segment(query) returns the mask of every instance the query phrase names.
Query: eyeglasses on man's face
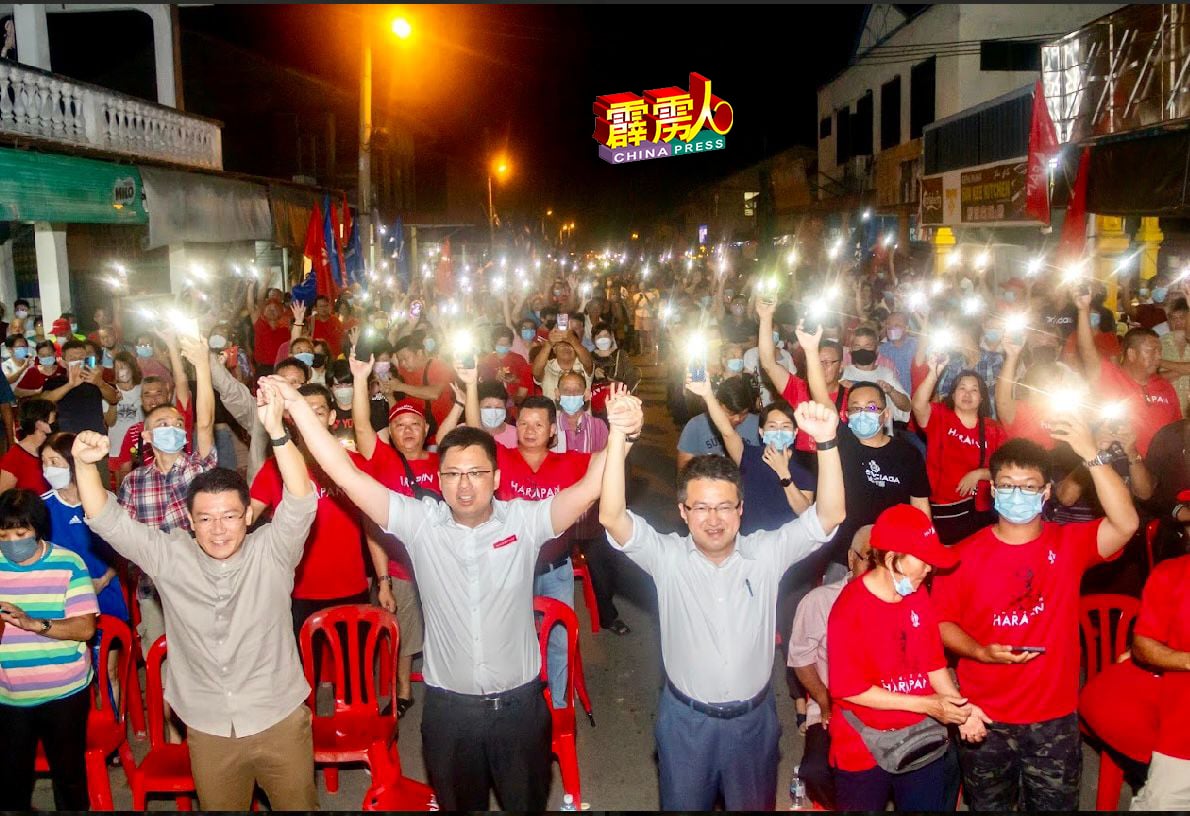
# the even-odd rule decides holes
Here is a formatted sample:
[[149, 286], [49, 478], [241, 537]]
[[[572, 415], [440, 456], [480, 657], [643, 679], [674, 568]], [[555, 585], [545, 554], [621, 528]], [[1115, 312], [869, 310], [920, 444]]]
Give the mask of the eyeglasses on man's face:
[[1045, 490], [1045, 486], [1001, 484], [1002, 485], [995, 485], [994, 489], [997, 495], [1003, 498], [1008, 498], [1014, 495], [1014, 491], [1018, 491], [1023, 495], [1032, 497], [1040, 494]]
[[447, 484], [453, 484], [458, 482], [465, 477], [469, 482], [474, 483], [480, 479], [488, 476], [494, 472], [490, 469], [462, 471], [440, 471], [439, 474], [441, 482]]
[[726, 515], [738, 509], [741, 503], [737, 502], [735, 503], [723, 503], [716, 505], [709, 505], [702, 503], [697, 503], [693, 505], [682, 504], [691, 515], [704, 517], [714, 513], [718, 515]]
[[244, 519], [247, 511], [247, 507], [244, 511], [238, 512], [230, 512], [214, 515], [200, 515], [194, 518], [194, 523], [196, 527], [205, 528], [213, 527], [217, 525], [228, 526], [232, 526], [238, 523]]

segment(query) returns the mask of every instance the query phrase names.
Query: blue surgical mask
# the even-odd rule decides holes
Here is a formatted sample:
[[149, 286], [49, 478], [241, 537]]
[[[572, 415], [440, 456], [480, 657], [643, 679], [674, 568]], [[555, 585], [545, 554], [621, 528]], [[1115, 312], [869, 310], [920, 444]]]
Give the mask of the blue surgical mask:
[[1167, 287], [1159, 286], [1152, 289], [1152, 299], [1154, 303], [1159, 304], [1163, 303], [1166, 299], [1168, 292]]
[[112, 368], [114, 364], [114, 360], [110, 352], [105, 349], [102, 354], [101, 363], [104, 368]]
[[1043, 491], [1031, 497], [1018, 489], [1009, 490], [1007, 497], [997, 488], [994, 492], [994, 508], [1000, 516], [1011, 523], [1020, 524], [1028, 523], [1041, 514], [1045, 499]]
[[727, 360], [726, 361], [726, 366], [728, 370], [734, 373], [742, 372], [744, 367], [744, 362], [742, 358], [732, 358]]
[[12, 354], [14, 358], [19, 360], [28, 358], [32, 351], [28, 346], [22, 347], [17, 346], [12, 349]]
[[795, 431], [788, 429], [771, 429], [763, 431], [762, 435], [762, 439], [765, 445], [773, 447], [776, 451], [783, 451], [792, 446], [795, 438]]
[[559, 398], [559, 404], [563, 411], [570, 415], [574, 415], [583, 409], [585, 402], [585, 398], [581, 395], [564, 395]]
[[314, 354], [311, 352], [305, 352], [299, 353], [293, 355], [295, 359], [299, 360], [307, 366], [313, 366], [314, 360]]
[[1092, 312], [1089, 316], [1089, 321], [1092, 328], [1098, 330], [1101, 324], [1101, 314], [1098, 312]]
[[505, 408], [481, 408], [480, 412], [481, 416], [481, 421], [484, 427], [490, 429], [494, 429], [500, 427], [506, 419], [507, 413]]
[[849, 415], [848, 426], [858, 439], [868, 439], [878, 434], [882, 427], [878, 413], [862, 410]]
[[900, 597], [906, 597], [913, 594], [916, 590], [912, 582], [907, 576], [896, 574], [893, 580], [894, 589]]
[[508, 354], [512, 347], [503, 344], [499, 344], [495, 346], [495, 353], [502, 357], [507, 354]]
[[182, 450], [186, 442], [186, 431], [182, 428], [171, 426], [161, 426], [153, 429], [152, 434], [152, 444], [155, 449], [164, 453], [176, 453]]
[[527, 343], [533, 341], [536, 336], [536, 331], [533, 329], [522, 329], [520, 333], [521, 338]]
[[136, 345], [136, 353], [139, 358], [151, 358], [153, 355], [153, 347], [150, 345]]
[[983, 337], [985, 342], [989, 345], [994, 345], [1000, 342], [1002, 335], [1002, 331], [998, 329], [988, 329], [984, 331]]
[[423, 341], [423, 347], [426, 352], [431, 353], [436, 349], [436, 340], [432, 337], [425, 337]]
[[1005, 302], [1011, 303], [1015, 302], [1016, 298], [1016, 292], [1013, 290], [1004, 290], [1002, 297]]
[[38, 541], [36, 537], [28, 537], [21, 539], [6, 541], [0, 541], [0, 552], [7, 561], [14, 563], [26, 561], [33, 557], [38, 547]]
[[56, 356], [39, 356], [38, 359], [39, 364], [44, 367], [49, 367], [55, 365], [56, 361]]

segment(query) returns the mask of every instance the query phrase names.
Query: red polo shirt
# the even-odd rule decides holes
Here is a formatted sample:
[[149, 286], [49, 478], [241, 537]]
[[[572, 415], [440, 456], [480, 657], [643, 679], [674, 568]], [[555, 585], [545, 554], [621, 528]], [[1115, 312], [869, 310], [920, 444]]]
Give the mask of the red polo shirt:
[[337, 359], [341, 351], [341, 344], [344, 333], [344, 329], [338, 317], [332, 314], [327, 320], [323, 321], [315, 317], [313, 323], [312, 340], [325, 340], [329, 348], [331, 360]]
[[1136, 445], [1140, 454], [1145, 456], [1153, 436], [1165, 425], [1180, 420], [1182, 416], [1177, 393], [1169, 381], [1155, 374], [1151, 376], [1145, 384], [1138, 383], [1114, 362], [1105, 359], [1101, 364], [1097, 390], [1100, 397], [1109, 400], [1124, 400], [1127, 405], [1127, 415], [1137, 433]]
[[15, 488], [30, 490], [40, 495], [51, 489], [45, 479], [40, 456], [28, 453], [21, 445], [14, 444], [0, 459], [0, 471], [6, 471], [13, 474], [16, 479]]
[[[941, 402], [932, 403], [929, 423], [925, 430], [927, 438], [926, 465], [931, 487], [931, 500], [939, 504], [949, 504], [968, 498], [957, 493], [958, 484], [967, 473], [981, 467], [979, 429], [964, 426], [956, 413]], [[982, 460], [982, 467], [988, 467], [991, 456], [1006, 439], [1002, 425], [994, 420], [983, 418], [985, 450]]]
[[281, 346], [289, 340], [290, 332], [290, 327], [286, 321], [282, 320], [279, 326], [273, 327], [263, 316], [254, 321], [254, 344], [253, 351], [255, 362], [259, 365], [272, 365], [276, 360]]
[[[403, 463], [395, 448], [386, 443], [378, 441], [371, 459], [365, 461], [364, 470], [388, 489], [405, 496], [413, 497], [413, 492]], [[439, 456], [431, 452], [425, 459], [407, 459], [416, 481], [419, 485], [441, 495], [439, 480]], [[398, 540], [396, 551], [390, 551], [389, 575], [407, 581], [413, 580], [411, 563], [403, 543]]]
[[[1140, 612], [1135, 627], [1135, 634], [1153, 639], [1176, 651], [1190, 651], [1190, 555], [1164, 561], [1155, 567], [1143, 590]], [[1190, 760], [1190, 671], [1164, 671], [1160, 678], [1157, 737], [1153, 751], [1184, 760]]]

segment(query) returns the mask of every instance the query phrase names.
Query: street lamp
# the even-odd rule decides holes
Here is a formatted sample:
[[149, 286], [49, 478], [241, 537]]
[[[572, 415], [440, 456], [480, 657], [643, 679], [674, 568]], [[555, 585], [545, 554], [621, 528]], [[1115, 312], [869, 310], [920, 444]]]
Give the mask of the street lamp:
[[492, 162], [488, 176], [488, 185], [489, 205], [488, 210], [490, 238], [490, 245], [494, 247], [494, 233], [495, 215], [493, 205], [493, 194], [492, 177], [494, 172], [501, 180], [509, 171], [509, 165], [506, 157], [499, 157]]
[[[369, 247], [369, 265], [375, 267], [375, 245], [371, 233], [372, 190], [371, 185], [372, 98], [372, 60], [371, 39], [366, 21], [362, 29], [362, 49], [360, 87], [360, 120], [358, 165], [359, 209], [358, 217], [361, 221], [361, 238], [366, 234]], [[398, 17], [391, 22], [390, 28], [393, 36], [405, 41], [412, 33], [412, 26], [404, 17]]]

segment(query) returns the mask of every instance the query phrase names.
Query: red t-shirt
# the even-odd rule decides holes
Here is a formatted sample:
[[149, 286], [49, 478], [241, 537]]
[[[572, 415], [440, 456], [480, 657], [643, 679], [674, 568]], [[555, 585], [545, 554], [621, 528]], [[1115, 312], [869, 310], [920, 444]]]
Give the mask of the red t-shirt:
[[1006, 438], [1023, 438], [1034, 442], [1047, 450], [1052, 451], [1056, 445], [1056, 441], [1042, 425], [1043, 418], [1041, 412], [1031, 403], [1025, 400], [1016, 400], [1014, 414], [1012, 422], [1004, 426]]
[[31, 490], [40, 495], [51, 489], [43, 474], [40, 456], [29, 453], [19, 445], [15, 444], [0, 458], [0, 470], [6, 471], [13, 474], [16, 479], [15, 488]]
[[254, 321], [254, 343], [253, 352], [256, 363], [263, 365], [272, 365], [277, 358], [281, 346], [289, 340], [290, 332], [290, 327], [284, 319], [279, 326], [273, 327], [263, 316]]
[[1169, 423], [1180, 420], [1182, 416], [1177, 393], [1170, 382], [1155, 374], [1142, 386], [1125, 373], [1115, 362], [1104, 360], [1101, 365], [1097, 391], [1100, 397], [1106, 399], [1124, 399], [1127, 404], [1127, 414], [1137, 434], [1136, 445], [1140, 454], [1144, 456], [1155, 433]]
[[[790, 375], [785, 387], [782, 391], [781, 397], [792, 406], [796, 408], [799, 403], [811, 400], [808, 384], [805, 380], [796, 375]], [[808, 433], [797, 433], [795, 440], [795, 449], [801, 451], [816, 452], [816, 443]], [[841, 422], [846, 423], [847, 411], [846, 404], [847, 394], [845, 389], [840, 400], [840, 389], [836, 388], [829, 396], [839, 408]]]
[[833, 705], [839, 709], [830, 719], [830, 764], [842, 770], [863, 771], [876, 766], [875, 760], [857, 732], [841, 713], [850, 709], [865, 725], [883, 730], [907, 727], [923, 720], [925, 715], [904, 711], [879, 710], [847, 702], [844, 698], [858, 695], [877, 685], [892, 692], [926, 697], [935, 693], [927, 674], [947, 666], [936, 617], [928, 594], [922, 589], [895, 603], [885, 602], [873, 594], [860, 578], [847, 583], [830, 612], [827, 631], [829, 687]]
[[[364, 470], [388, 489], [406, 496], [414, 496], [403, 464], [395, 449], [391, 445], [378, 441], [371, 459], [365, 461]], [[441, 495], [439, 480], [439, 456], [435, 453], [429, 453], [426, 459], [409, 459], [409, 464], [419, 485]], [[411, 564], [403, 543], [397, 540], [395, 550], [389, 552], [389, 574], [403, 580], [413, 580]]]
[[398, 367], [398, 373], [402, 381], [411, 385], [445, 385], [438, 397], [431, 402], [430, 409], [436, 422], [439, 426], [450, 411], [454, 403], [455, 395], [449, 384], [454, 381], [454, 373], [447, 365], [437, 358], [432, 358], [428, 363], [413, 371]]
[[[1113, 332], [1107, 332], [1093, 331], [1093, 341], [1099, 356], [1105, 360], [1111, 360], [1119, 357], [1121, 350], [1118, 336]], [[1081, 362], [1077, 342], [1077, 330], [1067, 338], [1062, 353], [1062, 361], [1066, 364], [1081, 370]]]
[[589, 464], [590, 454], [571, 452], [560, 454], [548, 451], [538, 470], [533, 471], [517, 448], [507, 448], [497, 446], [497, 461], [501, 476], [496, 498], [502, 500], [523, 499], [531, 501], [540, 501], [551, 497], [579, 481], [585, 474]]
[[47, 375], [41, 372], [37, 365], [30, 365], [16, 384], [14, 388], [32, 391], [39, 391], [43, 389], [47, 381], [60, 376], [64, 377], [68, 375], [59, 364], [51, 374]]
[[[535, 385], [532, 372], [532, 367], [524, 357], [518, 353], [511, 351], [500, 357], [493, 353], [487, 355], [480, 360], [479, 364], [481, 381], [503, 382], [509, 392], [510, 397], [515, 398], [517, 390], [522, 387], [526, 389], [526, 396], [533, 394]], [[502, 375], [510, 375], [514, 378], [512, 382], [505, 382]]]
[[[1174, 650], [1190, 652], [1190, 556], [1182, 556], [1164, 562], [1155, 567], [1143, 590], [1141, 608], [1134, 630], [1135, 635], [1151, 638]], [[1159, 706], [1157, 739], [1153, 751], [1184, 760], [1190, 760], [1190, 671], [1164, 671], [1160, 678]]]
[[[139, 422], [129, 428], [125, 436], [119, 452], [112, 462], [118, 469], [123, 463], [133, 460], [142, 441], [144, 429], [144, 422]], [[192, 452], [194, 443], [194, 420], [193, 399], [189, 406], [183, 406], [180, 401], [175, 401], [175, 407], [183, 416], [187, 439], [183, 451]], [[155, 459], [150, 438], [145, 438], [143, 450], [140, 461], [140, 465], [151, 465]], [[224, 467], [231, 466], [220, 464]]]
[[[316, 516], [306, 541], [306, 551], [296, 570], [292, 594], [294, 598], [323, 600], [347, 597], [365, 592], [368, 588], [363, 554], [361, 516], [359, 509], [348, 499], [345, 492], [315, 465], [308, 470], [318, 492]], [[283, 482], [275, 459], [269, 458], [253, 481], [250, 492], [251, 498], [262, 502], [273, 509], [281, 502]], [[367, 464], [361, 455], [347, 451], [355, 465], [363, 470]]]
[[313, 323], [312, 340], [323, 340], [327, 343], [330, 353], [330, 360], [337, 359], [341, 350], [340, 346], [344, 332], [344, 328], [337, 316], [333, 315], [324, 322], [315, 317]]
[[951, 573], [937, 575], [931, 592], [939, 621], [955, 623], [978, 643], [1044, 647], [1047, 652], [1025, 664], [986, 664], [960, 657], [956, 670], [961, 690], [994, 721], [1016, 724], [1035, 723], [1068, 715], [1077, 710], [1080, 672], [1079, 597], [1081, 578], [1087, 569], [1105, 561], [1098, 553], [1097, 534], [1102, 519], [1083, 523], [1058, 524], [1044, 521], [1040, 537], [1021, 545], [1008, 544], [996, 537], [994, 524], [978, 532], [957, 545], [961, 561]]
[[955, 412], [940, 402], [931, 403], [929, 423], [925, 430], [927, 438], [926, 465], [931, 487], [931, 500], [939, 504], [949, 504], [968, 498], [957, 493], [958, 484], [967, 473], [980, 467], [987, 467], [992, 455], [1006, 439], [1004, 431], [999, 422], [984, 417], [986, 451], [983, 455], [981, 464], [979, 429], [965, 427]]

